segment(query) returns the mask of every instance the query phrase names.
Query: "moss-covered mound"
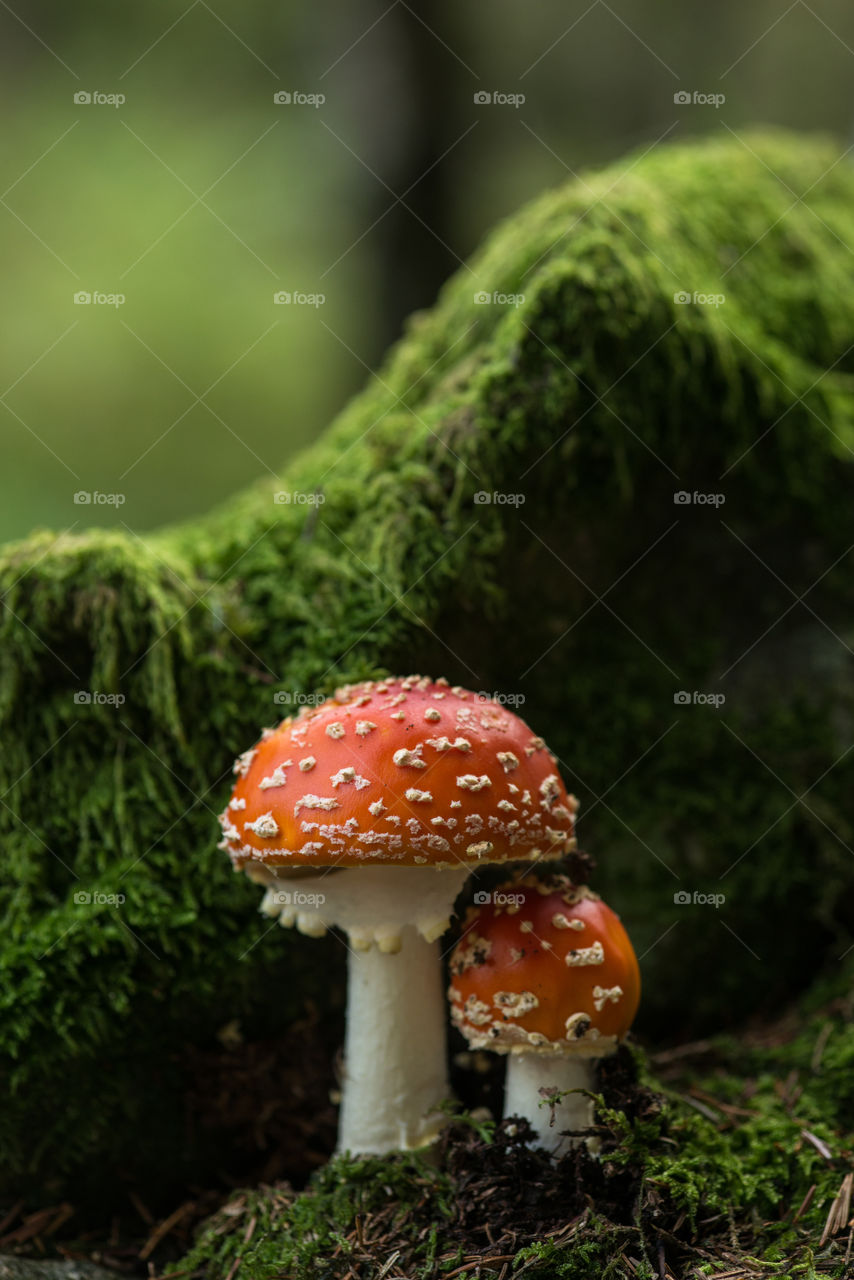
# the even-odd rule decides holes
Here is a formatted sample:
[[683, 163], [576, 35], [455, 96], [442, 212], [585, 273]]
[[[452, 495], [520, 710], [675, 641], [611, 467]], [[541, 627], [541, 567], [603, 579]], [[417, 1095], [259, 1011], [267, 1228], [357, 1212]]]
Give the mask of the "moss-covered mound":
[[[186, 1124], [186, 1054], [238, 1017], [248, 1038], [276, 1034], [311, 999], [327, 1010], [341, 1000], [342, 948], [281, 934], [256, 916], [257, 894], [215, 849], [214, 815], [226, 794], [229, 760], [302, 694], [386, 670], [428, 669], [474, 688], [507, 693], [555, 749], [582, 804], [582, 838], [600, 858], [599, 885], [626, 919], [644, 961], [646, 1030], [702, 1028], [779, 1001], [849, 945], [851, 812], [843, 757], [851, 742], [852, 450], [854, 171], [829, 142], [761, 135], [656, 151], [546, 195], [498, 230], [405, 337], [320, 443], [288, 469], [277, 502], [271, 485], [255, 487], [203, 521], [142, 539], [130, 533], [37, 534], [0, 558], [0, 809], [4, 869], [0, 907], [0, 1183], [53, 1195], [73, 1177], [75, 1193], [124, 1197], [128, 1185], [162, 1193], [230, 1160], [220, 1134]], [[718, 908], [673, 897], [694, 892], [726, 895]], [[696, 702], [694, 695], [725, 694], [725, 705]]]
[[764, 1042], [717, 1038], [659, 1069], [663, 1075], [636, 1083], [630, 1054], [602, 1065], [598, 1127], [602, 1145], [601, 1160], [577, 1150], [556, 1164], [526, 1145], [523, 1125], [460, 1125], [445, 1133], [437, 1162], [427, 1163], [415, 1156], [331, 1162], [300, 1195], [284, 1184], [239, 1193], [205, 1224], [192, 1251], [171, 1269], [203, 1280], [266, 1280], [424, 1278], [452, 1275], [621, 1280], [724, 1274], [732, 1277], [849, 1276], [850, 1238], [843, 1198], [850, 1192], [854, 1114], [845, 1078], [854, 1062], [854, 1030], [850, 998], [845, 1008], [823, 1011], [795, 1033], [779, 1026]]

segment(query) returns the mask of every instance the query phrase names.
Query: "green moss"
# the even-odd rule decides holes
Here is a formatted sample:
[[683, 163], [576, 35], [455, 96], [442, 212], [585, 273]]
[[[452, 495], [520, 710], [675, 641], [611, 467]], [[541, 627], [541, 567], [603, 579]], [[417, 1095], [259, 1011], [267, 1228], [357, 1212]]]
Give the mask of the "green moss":
[[[15, 1101], [0, 1112], [0, 1185], [123, 1197], [126, 1185], [162, 1192], [211, 1166], [211, 1146], [182, 1130], [182, 1045], [207, 1043], [221, 1024], [239, 1016], [249, 1037], [285, 1025], [310, 996], [329, 1009], [340, 997], [342, 949], [263, 930], [255, 897], [216, 850], [213, 816], [227, 794], [227, 762], [288, 707], [276, 699], [384, 670], [426, 668], [476, 687], [521, 694], [528, 719], [550, 739], [582, 801], [582, 837], [601, 858], [600, 884], [625, 917], [644, 959], [646, 1028], [670, 1034], [779, 1004], [850, 941], [850, 805], [839, 760], [850, 741], [852, 680], [848, 651], [836, 641], [850, 628], [852, 386], [850, 252], [854, 223], [854, 174], [830, 142], [756, 134], [750, 152], [734, 139], [665, 149], [547, 194], [495, 232], [318, 443], [294, 463], [279, 487], [323, 497], [322, 505], [274, 503], [272, 485], [257, 485], [202, 521], [150, 535], [39, 533], [0, 557], [0, 817], [6, 873], [0, 893], [0, 1088]], [[673, 506], [673, 490], [726, 491], [725, 529], [717, 512]], [[726, 690], [726, 712], [673, 707], [678, 689]], [[719, 912], [673, 905], [674, 890], [713, 892], [721, 876], [728, 903]], [[721, 308], [674, 302], [681, 289], [726, 294]], [[474, 303], [477, 290], [525, 295], [518, 308]], [[793, 598], [747, 547], [799, 593], [826, 576], [778, 625]], [[119, 908], [76, 902], [76, 893], [125, 894]], [[522, 505], [474, 502], [479, 491], [521, 494]], [[122, 705], [75, 703], [76, 690], [122, 697]], [[791, 188], [810, 195], [792, 208]]]
[[[851, 1162], [853, 1137], [845, 1098], [837, 1092], [854, 1048], [854, 1022], [830, 1015], [838, 1054], [811, 1067], [817, 1037], [829, 1018], [825, 1011], [805, 1025], [799, 1037], [761, 1048], [722, 1038], [708, 1044], [705, 1056], [717, 1062], [714, 1072], [689, 1072], [663, 1086], [638, 1054], [643, 1079], [663, 1092], [631, 1091], [620, 1107], [607, 1080], [596, 1110], [604, 1147], [601, 1162], [585, 1156], [550, 1171], [547, 1159], [523, 1154], [519, 1144], [473, 1120], [448, 1138], [437, 1166], [413, 1156], [329, 1163], [303, 1194], [268, 1188], [239, 1193], [201, 1231], [193, 1250], [172, 1269], [221, 1280], [238, 1264], [241, 1280], [270, 1280], [284, 1273], [295, 1280], [343, 1274], [350, 1266], [357, 1277], [373, 1276], [395, 1251], [401, 1273], [422, 1277], [445, 1274], [466, 1261], [482, 1260], [482, 1275], [498, 1272], [507, 1256], [501, 1222], [514, 1221], [513, 1269], [537, 1277], [658, 1276], [660, 1248], [672, 1274], [705, 1273], [756, 1263], [760, 1275], [777, 1263], [773, 1276], [846, 1275], [846, 1232], [818, 1248], [827, 1215]], [[557, 1201], [557, 1224], [546, 1232]], [[749, 1058], [758, 1074], [743, 1074]], [[538, 1239], [531, 1220], [544, 1223]], [[811, 1187], [813, 1196], [795, 1221]], [[501, 1150], [490, 1158], [493, 1141]]]
[[421, 1241], [412, 1232], [410, 1259], [417, 1267], [417, 1276], [428, 1275], [436, 1255], [438, 1235], [444, 1221], [451, 1217], [451, 1181], [415, 1155], [390, 1159], [334, 1160], [314, 1177], [311, 1192], [295, 1197], [269, 1188], [243, 1193], [205, 1227], [193, 1251], [172, 1270], [201, 1270], [213, 1280], [228, 1275], [239, 1258], [241, 1273], [256, 1280], [270, 1280], [283, 1274], [298, 1280], [304, 1277], [333, 1276], [338, 1269], [334, 1258], [346, 1258], [355, 1252], [348, 1238], [358, 1217], [374, 1221], [387, 1219], [393, 1231], [395, 1216], [403, 1218], [412, 1205], [429, 1199], [430, 1212], [435, 1215], [435, 1232], [427, 1232]]

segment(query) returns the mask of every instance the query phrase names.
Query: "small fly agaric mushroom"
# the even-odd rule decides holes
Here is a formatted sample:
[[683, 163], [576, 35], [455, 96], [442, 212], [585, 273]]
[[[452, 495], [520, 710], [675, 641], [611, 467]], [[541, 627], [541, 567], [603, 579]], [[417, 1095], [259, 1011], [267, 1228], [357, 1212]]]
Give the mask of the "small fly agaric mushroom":
[[575, 799], [567, 795], [551, 755], [518, 717], [493, 701], [427, 678], [409, 677], [344, 687], [322, 706], [304, 709], [265, 736], [236, 762], [237, 781], [220, 824], [234, 866], [268, 887], [262, 910], [314, 937], [337, 925], [349, 938], [348, 1006], [339, 1149], [362, 1153], [413, 1147], [430, 1140], [441, 1126], [435, 1108], [447, 1094], [444, 1003], [437, 940], [449, 925], [454, 902], [471, 868], [485, 863], [558, 857], [574, 847]]
[[[640, 976], [634, 950], [619, 917], [593, 892], [559, 875], [543, 881], [532, 875], [494, 891], [488, 903], [469, 910], [463, 934], [452, 955], [450, 994], [452, 1020], [473, 1048], [487, 1048], [509, 1056], [505, 1086], [505, 1116], [524, 1116], [535, 1130], [540, 1147], [556, 1152], [562, 1141], [562, 1131], [588, 1128], [592, 1121], [592, 1103], [583, 1093], [562, 1091], [595, 1089], [595, 1061], [613, 1053], [629, 1029], [639, 1004]], [[559, 1102], [561, 1123], [555, 1124], [554, 1111]]]

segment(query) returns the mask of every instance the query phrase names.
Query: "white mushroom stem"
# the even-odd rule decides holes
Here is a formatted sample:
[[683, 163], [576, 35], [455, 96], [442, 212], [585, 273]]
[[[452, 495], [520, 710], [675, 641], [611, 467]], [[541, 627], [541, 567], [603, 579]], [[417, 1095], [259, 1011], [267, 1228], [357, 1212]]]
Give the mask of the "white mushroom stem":
[[446, 1064], [445, 1007], [438, 942], [429, 943], [409, 925], [402, 931], [400, 951], [385, 955], [377, 948], [350, 952], [348, 970], [347, 1031], [338, 1142], [339, 1151], [380, 1153], [422, 1146], [434, 1138], [445, 1121], [434, 1109], [449, 1093]]
[[[504, 1117], [525, 1117], [537, 1135], [537, 1146], [555, 1154], [563, 1154], [572, 1146], [579, 1145], [585, 1139], [564, 1136], [562, 1131], [588, 1129], [593, 1121], [593, 1103], [584, 1093], [563, 1091], [574, 1090], [595, 1091], [595, 1058], [578, 1054], [540, 1052], [510, 1052], [508, 1060], [505, 1087]], [[541, 1088], [562, 1095], [554, 1106], [554, 1121], [552, 1125], [552, 1108], [540, 1092]]]
[[449, 1095], [446, 1060], [446, 1009], [438, 941], [449, 925], [454, 902], [468, 875], [467, 867], [404, 867], [390, 865], [348, 869], [295, 881], [271, 879], [262, 907], [266, 914], [278, 916], [281, 923], [315, 936], [336, 925], [348, 934], [348, 1009], [338, 1149], [356, 1154], [379, 1153], [422, 1146], [436, 1136], [443, 1122], [435, 1107]]

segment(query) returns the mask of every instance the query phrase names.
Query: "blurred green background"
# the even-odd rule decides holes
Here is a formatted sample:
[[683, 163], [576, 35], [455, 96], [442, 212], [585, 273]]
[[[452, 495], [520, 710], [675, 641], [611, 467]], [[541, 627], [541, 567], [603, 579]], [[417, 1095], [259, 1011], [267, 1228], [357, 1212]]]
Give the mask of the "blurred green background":
[[[202, 511], [252, 479], [274, 474], [294, 451], [311, 440], [366, 377], [410, 310], [431, 304], [440, 285], [498, 218], [586, 165], [693, 134], [770, 123], [835, 133], [844, 153], [854, 112], [854, 11], [847, 0], [722, 2], [705, 7], [664, 0], [414, 3], [355, 0], [312, 5], [157, 0], [138, 6], [88, 1], [30, 0], [0, 7], [4, 127], [0, 215], [4, 296], [0, 342], [0, 539], [21, 536], [37, 524], [63, 528], [122, 522], [141, 530]], [[122, 305], [74, 303], [79, 292], [125, 296]], [[722, 104], [674, 102], [675, 93], [725, 94]], [[80, 492], [121, 496], [121, 503], [74, 504]], [[125, 96], [122, 104], [75, 102], [75, 93]], [[525, 102], [477, 103], [476, 93], [525, 96]], [[322, 305], [294, 302], [295, 294], [325, 296]], [[294, 101], [296, 93], [325, 96], [321, 105]], [[290, 293], [291, 304], [276, 305], [276, 292]]]

